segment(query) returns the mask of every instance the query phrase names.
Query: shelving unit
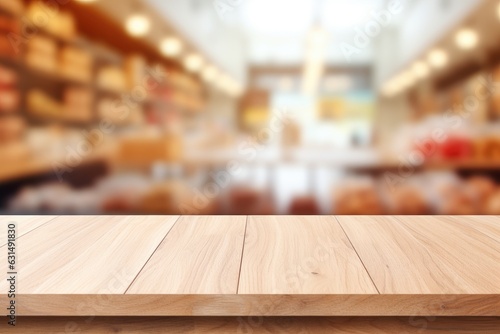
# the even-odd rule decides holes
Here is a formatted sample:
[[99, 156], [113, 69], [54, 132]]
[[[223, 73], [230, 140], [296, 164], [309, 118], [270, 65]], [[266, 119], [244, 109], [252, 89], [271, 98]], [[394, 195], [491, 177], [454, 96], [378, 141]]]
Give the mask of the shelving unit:
[[[49, 125], [65, 129], [83, 130], [95, 128], [104, 117], [98, 114], [98, 102], [107, 99], [117, 105], [123, 102], [123, 97], [131, 95], [131, 90], [116, 90], [98, 85], [95, 78], [102, 67], [112, 65], [122, 68], [124, 59], [133, 52], [144, 58], [145, 63], [161, 65], [168, 74], [157, 90], [149, 93], [146, 99], [137, 101], [140, 115], [144, 120], [136, 124], [116, 123], [115, 128], [134, 127], [139, 132], [147, 125], [152, 125], [166, 131], [163, 117], [147, 117], [148, 114], [162, 114], [167, 112], [165, 106], [179, 115], [177, 119], [181, 120], [183, 114], [193, 112], [192, 105], [185, 104], [191, 99], [174, 99], [175, 95], [194, 94], [200, 102], [195, 109], [198, 114], [203, 107], [203, 92], [201, 84], [197, 78], [183, 71], [181, 66], [161, 56], [146, 42], [129, 37], [117, 23], [96, 9], [71, 1], [60, 9], [71, 13], [82, 35], [69, 39], [50, 32], [39, 26], [33, 37], [44, 37], [55, 43], [57, 48], [70, 47], [86, 51], [93, 59], [92, 80], [87, 82], [66, 77], [57, 73], [44, 71], [25, 64], [25, 43], [20, 53], [14, 58], [0, 55], [0, 65], [17, 72], [21, 101], [17, 115], [24, 119], [28, 128]], [[36, 89], [60, 103], [63, 93], [68, 88], [86, 89], [95, 98], [91, 110], [91, 116], [85, 118], [70, 116], [65, 113], [58, 115], [43, 115], [39, 113], [34, 114], [29, 111], [26, 98], [29, 91]], [[13, 176], [19, 179], [34, 173], [46, 173], [48, 161], [28, 158], [21, 161], [11, 161], [9, 165], [0, 169], [0, 180], [6, 180]], [[11, 13], [0, 6], [0, 15], [19, 20], [23, 17], [23, 13]], [[88, 14], [100, 21], [98, 32], [88, 18]], [[24, 1], [26, 7], [38, 1]], [[190, 83], [188, 87], [175, 80]], [[110, 45], [111, 49], [100, 45]], [[175, 78], [169, 74], [176, 72]], [[114, 33], [107, 35], [104, 31]]]

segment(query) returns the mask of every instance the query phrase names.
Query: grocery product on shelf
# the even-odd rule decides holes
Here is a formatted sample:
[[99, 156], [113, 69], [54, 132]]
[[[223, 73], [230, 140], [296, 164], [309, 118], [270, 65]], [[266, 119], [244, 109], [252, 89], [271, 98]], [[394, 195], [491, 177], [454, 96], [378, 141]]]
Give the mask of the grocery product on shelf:
[[361, 180], [357, 181], [353, 180], [349, 180], [338, 186], [334, 191], [332, 208], [334, 214], [343, 215], [377, 215], [384, 214], [386, 210], [385, 206], [380, 196], [375, 183], [373, 180]]
[[27, 107], [29, 113], [35, 116], [46, 117], [51, 118], [49, 117], [62, 118], [64, 115], [63, 106], [55, 99], [51, 97], [47, 94], [40, 90], [33, 90], [28, 92], [26, 100], [27, 100]]
[[19, 88], [17, 87], [18, 79], [18, 74], [14, 71], [6, 67], [0, 66], [0, 114], [9, 113], [18, 111], [19, 106], [20, 102], [20, 97]]
[[16, 58], [19, 52], [19, 47], [16, 42], [16, 38], [19, 38], [20, 28], [19, 21], [15, 18], [3, 15], [0, 15], [0, 33], [3, 37], [0, 40], [0, 56], [11, 58]]
[[409, 184], [403, 184], [390, 189], [388, 188], [385, 193], [389, 214], [402, 215], [422, 215], [429, 214], [431, 211], [427, 196], [421, 188], [415, 185]]
[[0, 0], [0, 9], [6, 10], [6, 11], [15, 15], [19, 15], [23, 12], [24, 8], [24, 5], [22, 0]]
[[22, 135], [26, 127], [26, 124], [23, 118], [19, 116], [9, 116], [7, 117], [0, 117], [0, 144], [4, 144], [10, 142], [18, 140]]
[[64, 91], [64, 104], [65, 114], [68, 119], [83, 121], [91, 121], [93, 117], [93, 113], [94, 101], [93, 91], [87, 88], [76, 88], [72, 87], [68, 88]]
[[147, 89], [144, 84], [146, 77], [146, 68], [147, 64], [145, 58], [138, 55], [134, 55], [136, 56], [131, 56], [126, 58], [125, 63], [125, 75], [127, 80], [127, 86], [128, 90], [132, 90], [135, 87], [142, 87]]
[[146, 166], [159, 161], [177, 161], [181, 159], [182, 155], [182, 137], [178, 134], [158, 134], [140, 133], [124, 137], [120, 140], [121, 144], [120, 155], [120, 162], [126, 165]]
[[497, 188], [495, 182], [491, 179], [487, 177], [483, 176], [475, 176], [466, 180], [465, 183], [466, 191], [470, 192], [475, 199], [479, 206], [483, 208], [480, 210], [484, 211], [486, 205], [489, 200], [494, 194]]
[[26, 14], [28, 21], [38, 28], [49, 33], [54, 36], [66, 40], [73, 40], [76, 36], [76, 25], [73, 16], [67, 12], [62, 10], [57, 6], [52, 6], [46, 2], [36, 1], [30, 4], [27, 9]]
[[315, 196], [300, 196], [293, 198], [293, 199], [288, 210], [289, 215], [318, 215], [321, 213], [319, 207], [317, 200]]
[[60, 51], [59, 72], [62, 77], [84, 82], [90, 82], [92, 78], [93, 61], [92, 57], [90, 53], [75, 47], [67, 46]]
[[26, 64], [30, 67], [34, 69], [53, 74], [56, 74], [58, 66], [57, 59], [57, 43], [52, 39], [48, 37], [36, 35], [29, 39], [27, 44], [27, 48], [25, 58]]
[[487, 136], [482, 136], [474, 140], [474, 159], [478, 161], [489, 161], [491, 162], [500, 161], [500, 135], [489, 135]]
[[251, 186], [241, 185], [234, 185], [229, 191], [227, 195], [227, 199], [224, 201], [222, 211], [223, 209], [224, 214], [253, 214], [257, 215], [266, 214], [271, 214], [275, 212], [272, 202], [266, 192], [255, 188]]
[[500, 189], [496, 188], [498, 189], [489, 197], [484, 209], [484, 214], [491, 215], [500, 215]]
[[97, 86], [102, 89], [110, 91], [118, 92], [118, 93], [127, 91], [127, 82], [126, 77], [124, 71], [120, 67], [111, 65], [107, 65], [99, 69], [97, 76]]

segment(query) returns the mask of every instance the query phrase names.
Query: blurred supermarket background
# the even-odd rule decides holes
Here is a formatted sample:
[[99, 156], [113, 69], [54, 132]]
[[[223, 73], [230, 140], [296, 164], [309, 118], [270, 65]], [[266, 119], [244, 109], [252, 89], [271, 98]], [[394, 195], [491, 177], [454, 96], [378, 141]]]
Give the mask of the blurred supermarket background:
[[494, 214], [500, 213], [500, 0], [201, 0], [0, 0], [0, 213], [77, 214]]

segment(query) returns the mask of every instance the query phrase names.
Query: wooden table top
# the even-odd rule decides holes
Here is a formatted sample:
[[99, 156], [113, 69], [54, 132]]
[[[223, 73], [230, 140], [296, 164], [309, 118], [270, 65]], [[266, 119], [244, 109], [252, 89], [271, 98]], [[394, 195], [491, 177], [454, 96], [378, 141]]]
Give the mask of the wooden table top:
[[[17, 222], [17, 295], [18, 315], [83, 316], [93, 315], [112, 316], [235, 316], [250, 315], [303, 316], [406, 316], [413, 315], [446, 316], [500, 316], [500, 217], [486, 216], [454, 217], [346, 216], [0, 216], [0, 260], [5, 275], [7, 271], [7, 222]], [[8, 281], [0, 280], [0, 291], [8, 291]], [[8, 305], [7, 294], [0, 294], [0, 305]]]

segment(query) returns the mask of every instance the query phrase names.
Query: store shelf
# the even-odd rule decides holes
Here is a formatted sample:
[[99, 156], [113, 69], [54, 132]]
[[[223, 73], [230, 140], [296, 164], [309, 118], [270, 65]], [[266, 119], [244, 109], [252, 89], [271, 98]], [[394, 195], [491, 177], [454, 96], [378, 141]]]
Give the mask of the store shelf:
[[[60, 163], [66, 161], [64, 156], [50, 158], [46, 157], [38, 157], [36, 158], [30, 157], [20, 160], [6, 162], [0, 166], [0, 183], [3, 182], [10, 181], [41, 174], [53, 172], [53, 166], [56, 162]], [[112, 159], [114, 151], [110, 148], [102, 148], [83, 158], [80, 166], [98, 161], [107, 161]]]
[[[31, 228], [32, 220], [18, 224], [18, 244], [30, 245], [18, 254], [21, 275], [18, 287], [18, 316], [327, 316], [500, 316], [500, 268], [497, 261], [500, 256], [500, 217], [403, 217], [311, 216], [307, 217], [231, 216], [60, 216], [36, 228]], [[1, 222], [22, 220], [21, 216], [0, 217]], [[0, 261], [6, 262], [6, 252], [0, 250]], [[7, 292], [7, 281], [1, 281], [0, 288]], [[6, 294], [0, 296], [0, 302], [7, 304]]]

